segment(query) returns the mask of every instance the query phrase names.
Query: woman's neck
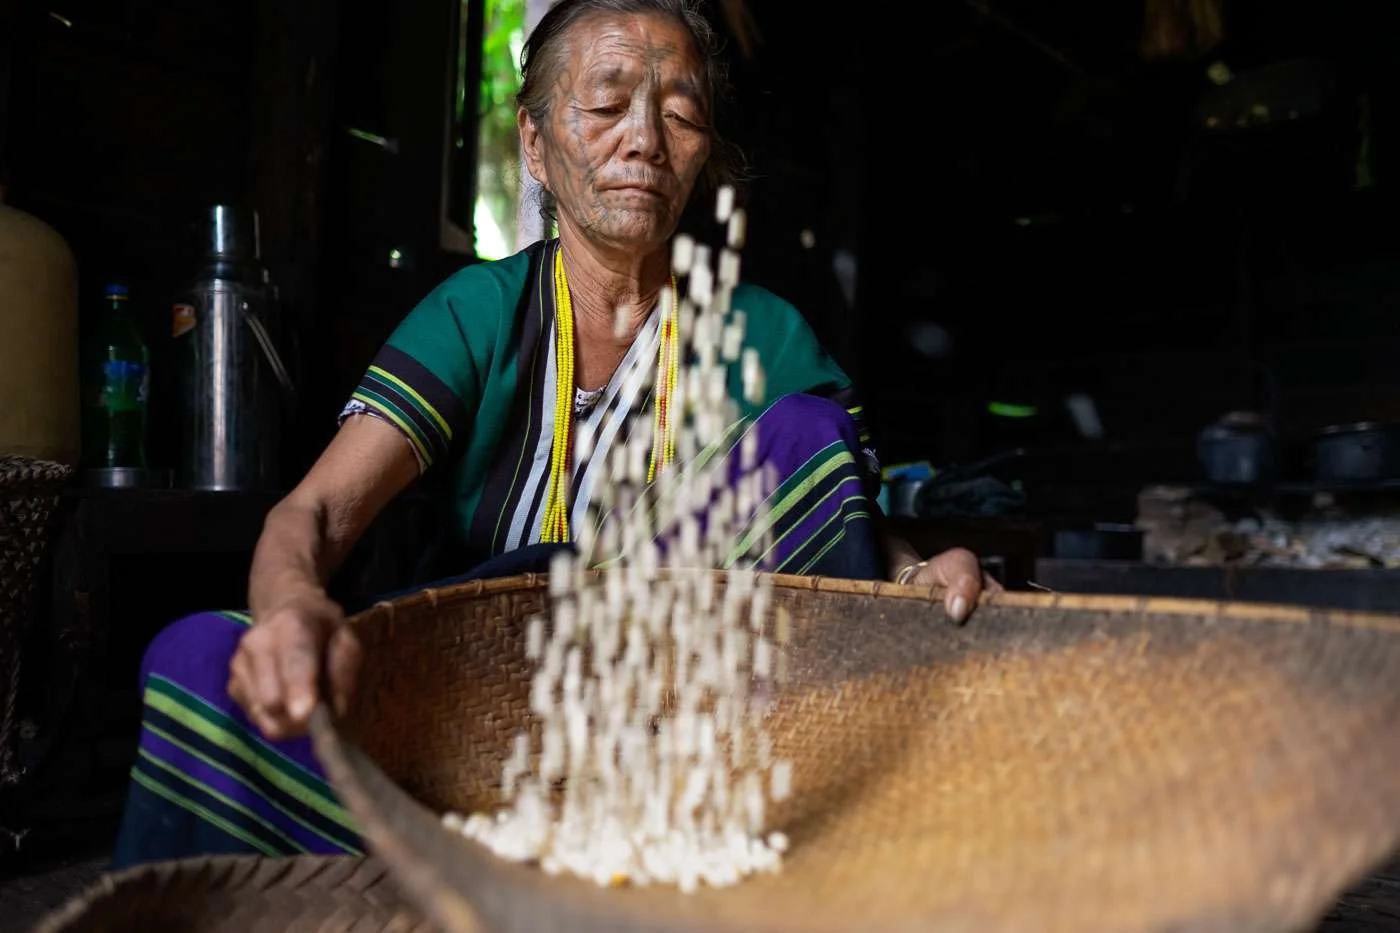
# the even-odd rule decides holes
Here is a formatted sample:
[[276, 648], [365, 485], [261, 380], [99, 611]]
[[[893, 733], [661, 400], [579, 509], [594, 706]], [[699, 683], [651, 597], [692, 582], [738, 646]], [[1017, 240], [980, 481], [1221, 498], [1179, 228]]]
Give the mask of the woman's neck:
[[665, 246], [639, 254], [627, 251], [602, 249], [583, 237], [571, 235], [562, 227], [560, 236], [564, 267], [574, 310], [576, 330], [596, 338], [605, 338], [625, 346], [630, 345], [656, 305], [661, 291], [670, 281], [669, 255]]
[[656, 306], [661, 291], [670, 281], [669, 257], [665, 251], [653, 251], [641, 257], [600, 251], [580, 238], [566, 238], [561, 235], [563, 262], [573, 310], [576, 351], [576, 379], [579, 387], [593, 389], [607, 383]]

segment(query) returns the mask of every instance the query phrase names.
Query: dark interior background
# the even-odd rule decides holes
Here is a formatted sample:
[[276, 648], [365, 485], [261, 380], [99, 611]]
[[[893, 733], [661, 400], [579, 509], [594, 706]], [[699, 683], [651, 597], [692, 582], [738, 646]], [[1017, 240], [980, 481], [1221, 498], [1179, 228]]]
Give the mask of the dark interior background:
[[[1149, 60], [1142, 55], [1143, 5], [1103, 0], [1068, 5], [1016, 0], [877, 1], [821, 13], [774, 0], [749, 3], [760, 40], [752, 57], [734, 52], [733, 137], [747, 148], [755, 170], [745, 271], [794, 300], [863, 387], [886, 461], [968, 462], [1016, 445], [1031, 445], [1015, 467], [1035, 512], [1081, 509], [1090, 488], [1096, 519], [1127, 518], [1141, 484], [1195, 476], [1194, 438], [1203, 425], [1231, 408], [1272, 407], [1288, 437], [1300, 440], [1324, 423], [1400, 415], [1400, 271], [1395, 216], [1399, 12], [1395, 4], [1354, 0], [1292, 4], [1229, 0], [1222, 42], [1208, 54]], [[170, 462], [173, 442], [159, 415], [173, 393], [160, 366], [171, 299], [190, 270], [188, 223], [202, 206], [223, 200], [261, 211], [265, 258], [280, 286], [305, 404], [287, 434], [286, 479], [292, 482], [330, 436], [336, 409], [392, 325], [436, 282], [472, 257], [438, 248], [457, 4], [451, 0], [359, 7], [333, 0], [58, 0], [14, 3], [3, 143], [12, 203], [53, 223], [76, 250], [89, 307], [107, 280], [127, 280], [157, 355], [155, 459]], [[1206, 127], [1198, 113], [1215, 60], [1240, 74], [1282, 62], [1321, 61], [1324, 91], [1300, 117], [1233, 134]], [[1064, 397], [1077, 391], [1094, 398], [1106, 432], [1098, 441], [1082, 440], [1065, 417]], [[993, 400], [1037, 406], [1036, 418], [1007, 420], [987, 413]], [[395, 140], [396, 153], [360, 140], [348, 128]], [[834, 270], [843, 262], [857, 272], [849, 294]], [[921, 354], [911, 336], [917, 328], [941, 351]]]
[[[748, 0], [759, 40], [748, 58], [722, 16], [734, 56], [730, 135], [747, 149], [754, 168], [745, 272], [793, 301], [861, 386], [884, 460], [956, 465], [1023, 448], [994, 472], [1025, 489], [1025, 517], [1035, 526], [1132, 521], [1143, 486], [1200, 479], [1194, 442], [1205, 425], [1232, 409], [1260, 409], [1274, 414], [1286, 449], [1285, 478], [1306, 476], [1306, 440], [1327, 423], [1400, 419], [1400, 144], [1400, 5], [1391, 0], [1226, 1], [1222, 40], [1207, 53], [1186, 43], [1173, 56], [1144, 56], [1145, 9], [1183, 8], [1196, 0], [941, 0], [821, 7], [784, 0]], [[175, 462], [170, 306], [195, 268], [191, 221], [214, 202], [254, 207], [261, 216], [263, 257], [281, 291], [281, 316], [302, 406], [283, 431], [283, 486], [293, 484], [332, 435], [338, 409], [390, 330], [426, 292], [473, 256], [442, 248], [445, 191], [462, 204], [473, 161], [450, 118], [458, 38], [480, 28], [453, 0], [360, 6], [328, 0], [0, 0], [0, 163], [10, 203], [49, 222], [78, 257], [85, 316], [98, 312], [104, 284], [123, 280], [154, 353], [152, 456], [158, 466]], [[139, 712], [137, 668], [144, 645], [165, 623], [194, 610], [244, 605], [249, 552], [269, 496], [235, 500], [220, 542], [192, 548], [205, 527], [180, 507], [120, 511], [125, 538], [146, 538], [152, 548], [104, 564], [105, 608], [91, 610], [107, 641], [65, 723], [89, 718], [43, 778], [60, 818], [101, 823], [74, 831], [105, 846], [120, 808]], [[399, 515], [369, 568], [413, 562], [412, 521]], [[1090, 396], [1104, 425], [1101, 438], [1084, 438], [1068, 420], [1066, 397]], [[26, 682], [38, 693], [67, 689], [38, 653], [26, 657]], [[988, 411], [993, 402], [1035, 409], [1034, 418], [1005, 418]], [[1208, 70], [1220, 62], [1237, 77], [1221, 88]], [[83, 805], [96, 787], [107, 803]], [[41, 696], [37, 709], [67, 708]]]

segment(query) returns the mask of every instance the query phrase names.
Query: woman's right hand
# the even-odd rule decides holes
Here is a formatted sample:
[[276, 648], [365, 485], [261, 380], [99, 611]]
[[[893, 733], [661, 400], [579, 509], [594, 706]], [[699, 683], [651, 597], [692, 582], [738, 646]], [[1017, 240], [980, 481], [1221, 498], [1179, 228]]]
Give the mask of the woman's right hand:
[[252, 560], [247, 601], [255, 624], [244, 636], [231, 664], [228, 692], [269, 740], [304, 735], [324, 684], [328, 684], [330, 702], [338, 714], [346, 711], [360, 661], [361, 647], [346, 624], [342, 608], [327, 596], [324, 584], [385, 505], [419, 475], [419, 464], [412, 445], [398, 428], [378, 418], [364, 415], [348, 418], [304, 479], [268, 513]]
[[256, 618], [253, 627], [243, 636], [231, 664], [228, 691], [258, 729], [270, 740], [280, 740], [305, 735], [311, 713], [320, 697], [322, 663], [325, 663], [332, 704], [337, 713], [344, 714], [352, 693], [361, 658], [361, 647], [346, 623], [341, 607], [320, 591], [307, 591], [282, 601]]

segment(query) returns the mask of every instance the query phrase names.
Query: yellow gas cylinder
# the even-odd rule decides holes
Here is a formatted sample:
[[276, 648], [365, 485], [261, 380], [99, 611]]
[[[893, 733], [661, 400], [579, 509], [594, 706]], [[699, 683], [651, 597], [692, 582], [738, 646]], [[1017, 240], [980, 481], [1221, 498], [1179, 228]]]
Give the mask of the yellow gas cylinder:
[[0, 456], [22, 456], [76, 466], [80, 449], [78, 286], [76, 261], [67, 243], [57, 231], [38, 218], [4, 203], [4, 189], [0, 186]]

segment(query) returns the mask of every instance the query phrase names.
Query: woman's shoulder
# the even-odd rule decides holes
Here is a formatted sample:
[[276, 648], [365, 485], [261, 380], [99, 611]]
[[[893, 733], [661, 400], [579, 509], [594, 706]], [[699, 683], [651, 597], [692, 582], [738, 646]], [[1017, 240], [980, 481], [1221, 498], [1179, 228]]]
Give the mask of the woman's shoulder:
[[801, 315], [791, 302], [759, 283], [748, 280], [742, 280], [735, 285], [730, 305], [737, 310], [742, 310], [748, 313], [770, 313], [785, 317], [792, 315]]
[[450, 274], [421, 299], [402, 319], [387, 341], [391, 346], [421, 361], [435, 359], [440, 361], [440, 368], [459, 365], [458, 358], [464, 345], [470, 356], [486, 360], [514, 331], [513, 322], [530, 274], [532, 256], [538, 252], [539, 244], [533, 245], [502, 259], [472, 263]]
[[755, 282], [745, 280], [736, 284], [730, 302], [732, 310], [744, 313], [744, 328], [751, 341], [759, 344], [773, 342], [781, 344], [793, 339], [815, 339], [808, 322], [799, 309], [788, 300], [766, 287]]
[[[822, 344], [807, 320], [794, 304], [768, 288], [751, 281], [742, 281], [735, 286], [730, 303], [734, 312], [743, 312], [744, 346], [757, 352], [764, 374], [766, 404], [785, 394], [808, 393], [829, 397], [850, 385], [849, 378]], [[734, 398], [746, 398], [747, 394], [742, 381], [742, 367], [733, 366], [730, 372], [730, 390]], [[741, 406], [749, 415], [757, 410], [746, 401]]]
[[513, 307], [515, 299], [521, 294], [529, 277], [531, 265], [543, 244], [537, 242], [507, 257], [471, 263], [452, 273], [435, 288], [432, 298], [439, 300], [445, 299], [471, 307], [496, 299], [508, 299], [501, 304]]

